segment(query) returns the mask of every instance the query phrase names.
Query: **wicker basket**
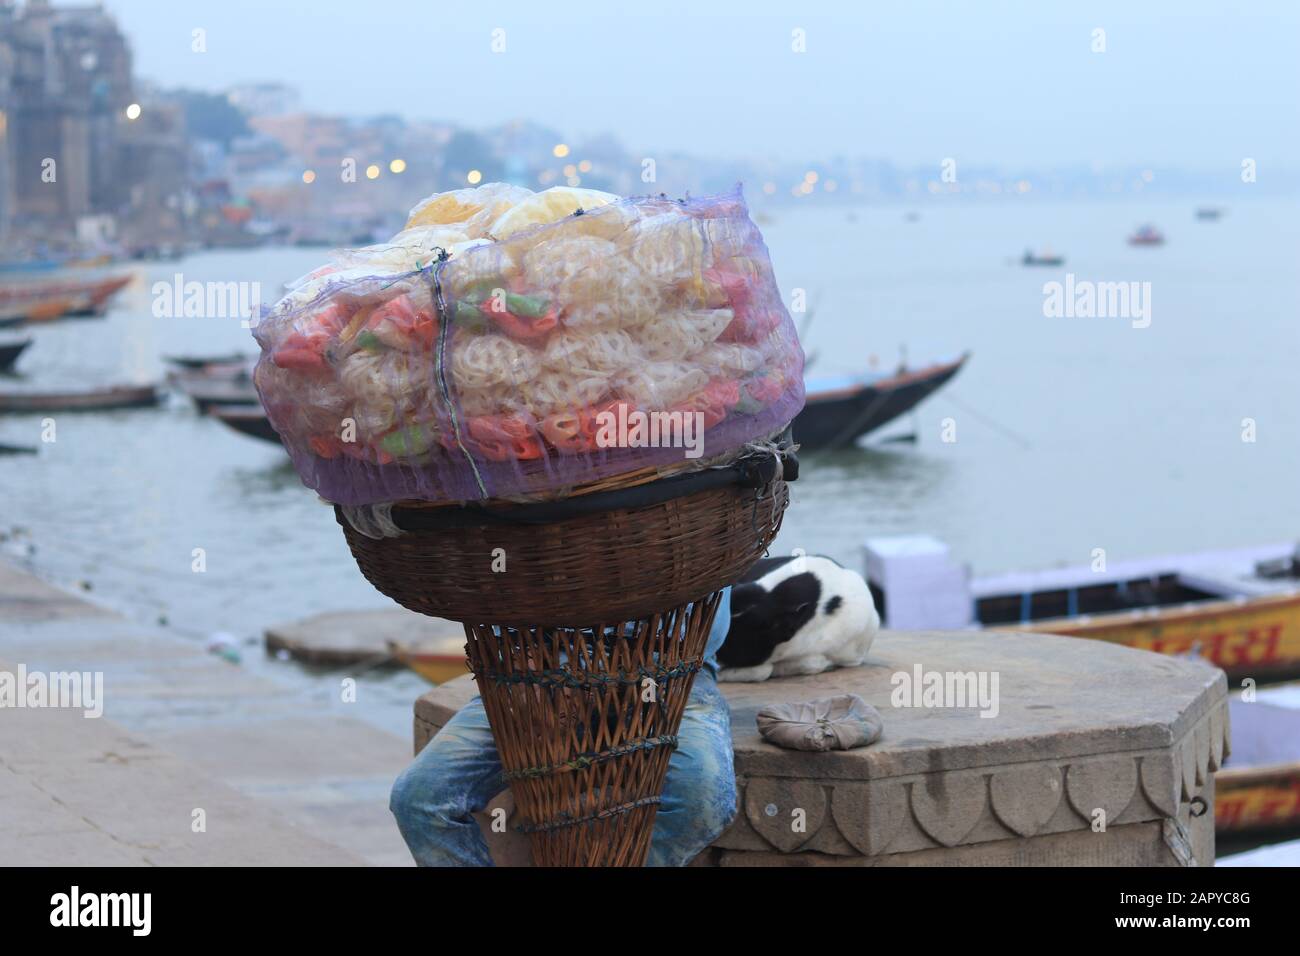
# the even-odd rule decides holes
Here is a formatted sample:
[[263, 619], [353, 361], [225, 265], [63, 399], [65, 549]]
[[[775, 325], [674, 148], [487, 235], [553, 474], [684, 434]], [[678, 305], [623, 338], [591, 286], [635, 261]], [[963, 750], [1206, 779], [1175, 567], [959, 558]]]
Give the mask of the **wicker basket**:
[[789, 497], [785, 479], [794, 463], [762, 456], [727, 467], [545, 505], [460, 508], [394, 507], [391, 518], [404, 534], [375, 540], [355, 531], [340, 510], [337, 515], [359, 567], [375, 587], [411, 610], [464, 622], [467, 652], [503, 766], [539, 866], [640, 866], [646, 859], [661, 792], [683, 712], [717, 611], [720, 591], [759, 560], [778, 531]]
[[531, 843], [534, 866], [640, 866], [645, 862], [664, 781], [680, 722], [718, 605], [720, 591], [705, 598], [637, 621], [589, 628], [520, 628], [466, 625], [468, 653], [504, 771]]
[[446, 527], [409, 531], [396, 538], [371, 539], [354, 530], [340, 512], [337, 517], [362, 573], [378, 590], [413, 611], [466, 623], [507, 623], [530, 626], [590, 626], [593, 622], [630, 621], [696, 600], [731, 583], [759, 559], [777, 533], [789, 497], [785, 482], [778, 474], [759, 488], [729, 484], [641, 506], [600, 510], [561, 520], [525, 524], [509, 516], [536, 514], [540, 506], [481, 512], [481, 519], [466, 520], [458, 508], [411, 509], [404, 517], [395, 508], [392, 515], [399, 525], [424, 512], [458, 512]]

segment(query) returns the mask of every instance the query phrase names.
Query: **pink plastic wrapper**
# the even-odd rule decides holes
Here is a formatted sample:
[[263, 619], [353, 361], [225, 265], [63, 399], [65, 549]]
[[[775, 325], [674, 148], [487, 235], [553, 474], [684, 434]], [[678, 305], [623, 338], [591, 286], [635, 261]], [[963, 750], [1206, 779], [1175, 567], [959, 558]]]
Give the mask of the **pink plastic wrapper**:
[[254, 333], [263, 351], [254, 375], [262, 402], [304, 482], [328, 501], [350, 506], [408, 499], [443, 502], [561, 498], [579, 485], [648, 468], [667, 473], [717, 462], [779, 432], [803, 408], [803, 355], [758, 229], [750, 219], [740, 191], [703, 199], [627, 198], [495, 238], [489, 216], [529, 192], [494, 184], [476, 221], [406, 229], [387, 245], [345, 252], [297, 284], [257, 325]]

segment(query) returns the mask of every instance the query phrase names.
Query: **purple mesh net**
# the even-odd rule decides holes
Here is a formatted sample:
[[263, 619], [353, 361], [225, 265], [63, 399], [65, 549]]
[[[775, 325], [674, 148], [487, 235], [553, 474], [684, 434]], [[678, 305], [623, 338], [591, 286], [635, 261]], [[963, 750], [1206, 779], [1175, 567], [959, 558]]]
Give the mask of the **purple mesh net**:
[[407, 228], [388, 244], [338, 253], [332, 262], [296, 283], [254, 328], [262, 353], [254, 375], [263, 404], [305, 484], [330, 501], [348, 506], [413, 498], [438, 502], [558, 497], [588, 482], [649, 468], [665, 473], [718, 460], [780, 430], [803, 407], [802, 350], [778, 291], [762, 235], [750, 219], [740, 191], [703, 199], [632, 198], [569, 213], [557, 221], [528, 224], [537, 206], [565, 202], [565, 190], [540, 193], [495, 184], [434, 197], [417, 207]]

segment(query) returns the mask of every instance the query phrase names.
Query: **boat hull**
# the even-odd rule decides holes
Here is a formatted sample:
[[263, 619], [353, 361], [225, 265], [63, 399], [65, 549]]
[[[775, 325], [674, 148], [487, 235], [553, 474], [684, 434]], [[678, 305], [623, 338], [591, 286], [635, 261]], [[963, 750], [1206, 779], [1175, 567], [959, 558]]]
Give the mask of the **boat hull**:
[[1090, 618], [1045, 620], [1011, 629], [1026, 630], [1101, 640], [1165, 654], [1197, 653], [1225, 671], [1230, 679], [1274, 680], [1300, 677], [1300, 595], [1269, 595], [1240, 600], [1209, 601], [1202, 604], [1102, 615]]
[[464, 654], [458, 656], [444, 655], [400, 654], [394, 655], [403, 664], [426, 680], [436, 685], [446, 683], [469, 672]]
[[812, 393], [807, 396], [805, 407], [794, 420], [793, 433], [802, 450], [815, 451], [850, 447], [860, 438], [911, 410], [954, 377], [964, 364], [967, 356], [956, 361], [833, 392]]
[[32, 344], [32, 339], [26, 339], [16, 342], [0, 343], [0, 372], [5, 372], [11, 370], [24, 350]]
[[132, 276], [128, 274], [108, 277], [59, 276], [55, 278], [35, 280], [27, 279], [15, 282], [0, 282], [0, 326], [16, 325], [28, 322], [46, 322], [68, 316], [99, 316], [105, 313], [112, 298], [131, 281]]
[[149, 407], [157, 405], [161, 399], [161, 392], [153, 386], [136, 387], [117, 387], [90, 392], [74, 393], [20, 393], [0, 394], [0, 413], [23, 414], [68, 411], [106, 411], [120, 409]]
[[274, 429], [262, 408], [243, 405], [214, 405], [208, 409], [208, 414], [232, 429], [244, 435], [277, 444], [281, 443], [280, 437]]

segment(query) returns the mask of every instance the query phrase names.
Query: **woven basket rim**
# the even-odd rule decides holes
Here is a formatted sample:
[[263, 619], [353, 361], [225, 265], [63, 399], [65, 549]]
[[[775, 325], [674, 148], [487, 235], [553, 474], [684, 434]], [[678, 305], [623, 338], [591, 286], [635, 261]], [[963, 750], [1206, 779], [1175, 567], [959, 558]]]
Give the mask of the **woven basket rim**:
[[633, 487], [603, 490], [579, 498], [524, 504], [495, 501], [467, 503], [457, 510], [408, 508], [401, 503], [395, 504], [389, 513], [393, 523], [404, 532], [432, 531], [481, 525], [529, 525], [548, 524], [615, 511], [631, 512], [729, 485], [762, 490], [776, 477], [785, 475], [791, 468], [786, 459], [772, 452], [743, 456], [726, 466], [675, 475]]

